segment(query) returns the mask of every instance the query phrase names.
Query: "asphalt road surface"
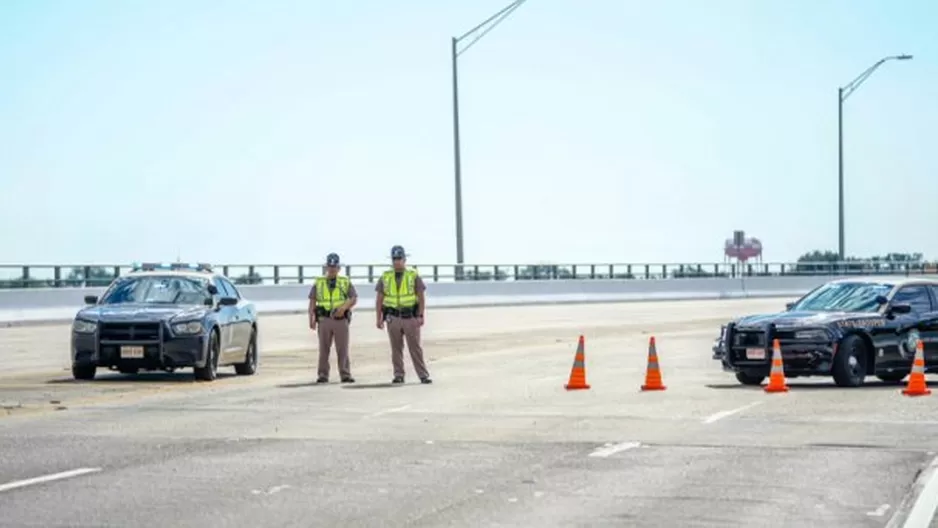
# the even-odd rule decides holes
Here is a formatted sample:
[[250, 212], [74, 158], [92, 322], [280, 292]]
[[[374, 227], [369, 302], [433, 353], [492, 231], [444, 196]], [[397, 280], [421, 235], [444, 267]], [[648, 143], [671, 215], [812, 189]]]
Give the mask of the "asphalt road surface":
[[[194, 383], [190, 372], [128, 376], [103, 372], [95, 382], [72, 382], [67, 367], [68, 327], [0, 328], [0, 352], [4, 357], [0, 390], [0, 526], [31, 527], [243, 526], [258, 527], [379, 526], [594, 526], [935, 527], [938, 481], [931, 469], [938, 447], [938, 396], [907, 398], [896, 385], [839, 390], [828, 379], [790, 380], [791, 392], [778, 395], [739, 385], [711, 359], [710, 347], [721, 322], [734, 315], [778, 310], [786, 299], [777, 300], [674, 302], [435, 311], [428, 314], [424, 343], [435, 384], [419, 385], [408, 362], [408, 385], [392, 386], [386, 335], [374, 328], [371, 314], [359, 314], [353, 325], [353, 369], [357, 384], [315, 386], [313, 338], [302, 316], [263, 317], [261, 371], [254, 377], [225, 376], [212, 383]], [[655, 335], [666, 391], [642, 393], [648, 338]], [[564, 391], [579, 334], [586, 337], [587, 391]]]

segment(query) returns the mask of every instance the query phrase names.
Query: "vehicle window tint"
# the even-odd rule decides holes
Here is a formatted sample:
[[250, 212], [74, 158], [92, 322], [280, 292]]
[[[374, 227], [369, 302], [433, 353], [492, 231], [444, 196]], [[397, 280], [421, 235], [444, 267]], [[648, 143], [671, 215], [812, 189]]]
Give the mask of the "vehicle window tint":
[[900, 289], [896, 294], [894, 298], [894, 302], [905, 303], [910, 304], [913, 312], [919, 313], [932, 311], [931, 302], [928, 291], [925, 286], [907, 286]]
[[[938, 285], [934, 285], [930, 287], [936, 301], [938, 301]], [[933, 306], [932, 310], [938, 310], [938, 306]]]
[[224, 278], [220, 278], [221, 282], [224, 284], [229, 296], [239, 299], [241, 299], [240, 293], [238, 290], [231, 282]]
[[220, 278], [215, 278], [213, 282], [218, 290], [217, 297], [226, 297], [230, 296], [230, 293], [225, 286], [223, 282]]

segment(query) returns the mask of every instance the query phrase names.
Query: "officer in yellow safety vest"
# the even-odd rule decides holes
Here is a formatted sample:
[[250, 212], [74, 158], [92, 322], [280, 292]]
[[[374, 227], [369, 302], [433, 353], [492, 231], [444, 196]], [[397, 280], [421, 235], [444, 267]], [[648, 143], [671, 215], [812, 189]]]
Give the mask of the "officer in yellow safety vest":
[[405, 340], [416, 373], [423, 384], [432, 383], [424, 358], [420, 340], [420, 332], [425, 320], [425, 284], [414, 269], [407, 269], [405, 252], [402, 246], [396, 245], [390, 250], [394, 268], [383, 273], [381, 281], [376, 284], [376, 325], [378, 329], [384, 329], [386, 323], [391, 348], [393, 375], [392, 383], [399, 384], [404, 383], [405, 375], [403, 349]]
[[317, 383], [325, 383], [329, 382], [330, 368], [329, 358], [332, 341], [334, 340], [341, 383], [352, 383], [356, 380], [351, 376], [349, 352], [349, 329], [351, 317], [351, 310], [357, 302], [357, 292], [348, 277], [339, 275], [340, 261], [338, 254], [330, 253], [327, 258], [325, 275], [317, 278], [309, 293], [309, 326], [314, 331], [318, 330], [319, 345], [318, 376]]

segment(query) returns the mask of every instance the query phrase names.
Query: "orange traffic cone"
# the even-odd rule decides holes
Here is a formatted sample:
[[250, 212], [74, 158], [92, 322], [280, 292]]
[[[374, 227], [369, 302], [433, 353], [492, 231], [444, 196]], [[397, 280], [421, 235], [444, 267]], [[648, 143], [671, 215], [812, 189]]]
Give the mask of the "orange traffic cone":
[[645, 382], [641, 387], [641, 391], [667, 390], [663, 384], [657, 356], [655, 336], [649, 338], [649, 344]]
[[584, 341], [584, 337], [580, 335], [577, 348], [569, 380], [564, 389], [570, 390], [591, 389], [586, 380]]
[[917, 396], [930, 395], [931, 393], [927, 386], [924, 370], [925, 368], [923, 342], [920, 338], [916, 345], [916, 351], [913, 362], [912, 370], [906, 388], [901, 392], [907, 396]]
[[769, 393], [784, 392], [788, 392], [789, 388], [786, 383], [786, 379], [784, 374], [784, 370], [782, 356], [778, 339], [773, 339], [773, 345], [772, 362], [769, 380], [769, 383], [765, 386], [764, 391]]

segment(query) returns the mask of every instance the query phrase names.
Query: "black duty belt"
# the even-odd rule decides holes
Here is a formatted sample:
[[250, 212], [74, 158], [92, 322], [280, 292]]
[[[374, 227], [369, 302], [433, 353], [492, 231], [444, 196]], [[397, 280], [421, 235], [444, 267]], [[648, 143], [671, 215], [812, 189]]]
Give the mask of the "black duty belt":
[[417, 307], [396, 308], [383, 307], [383, 312], [385, 316], [392, 316], [402, 318], [412, 318], [417, 316]]
[[[333, 318], [332, 313], [335, 310], [329, 310], [317, 306], [315, 311], [317, 319], [326, 318]], [[347, 310], [343, 318], [341, 319], [346, 319], [351, 320], [351, 310]]]

